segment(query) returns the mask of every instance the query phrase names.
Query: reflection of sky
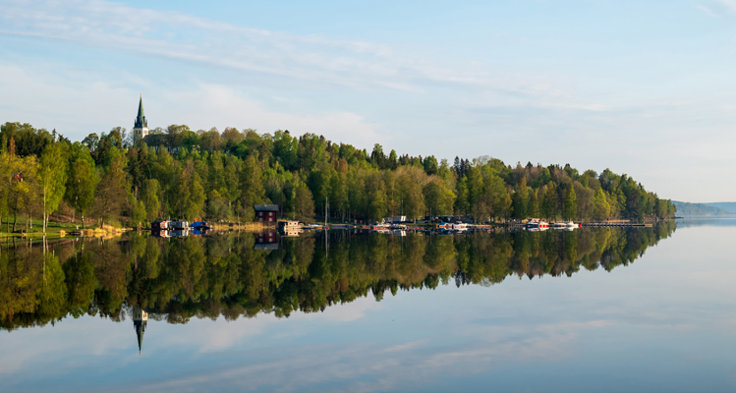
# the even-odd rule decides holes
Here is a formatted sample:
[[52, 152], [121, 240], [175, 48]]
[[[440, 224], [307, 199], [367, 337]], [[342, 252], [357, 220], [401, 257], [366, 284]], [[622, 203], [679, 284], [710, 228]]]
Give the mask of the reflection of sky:
[[233, 321], [194, 319], [184, 326], [149, 320], [139, 358], [132, 320], [119, 323], [97, 318], [66, 319], [54, 327], [21, 329], [0, 334], [0, 391], [118, 390], [175, 391], [418, 391], [736, 391], [736, 358], [732, 353], [736, 339], [736, 291], [732, 283], [736, 273], [731, 243], [736, 234], [736, 226], [682, 227], [629, 266], [612, 270], [582, 271], [570, 277], [514, 278], [492, 287], [447, 285], [434, 290], [402, 291], [377, 303], [370, 297], [312, 314], [296, 313], [282, 320], [269, 315]]

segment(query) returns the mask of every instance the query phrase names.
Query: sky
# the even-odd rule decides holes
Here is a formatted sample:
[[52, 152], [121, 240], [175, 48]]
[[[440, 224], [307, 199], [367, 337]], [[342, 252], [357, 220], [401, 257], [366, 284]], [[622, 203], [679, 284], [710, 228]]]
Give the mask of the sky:
[[132, 129], [140, 94], [150, 128], [186, 123], [191, 129], [255, 128], [260, 134], [288, 129], [292, 135], [313, 133], [369, 150], [378, 142], [386, 152], [444, 158], [492, 156], [511, 164], [572, 165], [580, 170], [611, 171], [628, 174], [661, 197], [692, 202], [736, 201], [734, 177], [736, 144], [736, 0], [588, 1], [372, 1], [252, 2], [230, 1], [0, 1], [0, 122], [23, 122], [58, 132], [75, 141], [120, 126]]

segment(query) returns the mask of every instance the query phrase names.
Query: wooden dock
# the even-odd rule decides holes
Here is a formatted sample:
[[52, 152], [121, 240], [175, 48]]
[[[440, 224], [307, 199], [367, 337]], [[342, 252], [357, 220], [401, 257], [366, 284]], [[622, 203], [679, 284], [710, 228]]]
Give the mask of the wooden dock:
[[651, 227], [654, 226], [650, 223], [642, 223], [620, 222], [598, 222], [596, 223], [582, 223], [581, 225], [585, 227]]

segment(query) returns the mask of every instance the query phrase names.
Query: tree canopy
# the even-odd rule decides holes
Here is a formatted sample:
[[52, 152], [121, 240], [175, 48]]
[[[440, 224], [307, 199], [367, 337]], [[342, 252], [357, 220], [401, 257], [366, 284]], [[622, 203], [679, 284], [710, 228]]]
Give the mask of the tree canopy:
[[296, 137], [286, 130], [260, 134], [253, 130], [228, 128], [222, 134], [217, 129], [193, 131], [185, 125], [171, 125], [165, 130], [156, 128], [143, 140], [133, 142], [124, 129], [118, 126], [106, 133], [91, 133], [82, 141], [73, 143], [57, 133], [35, 128], [28, 124], [5, 123], [0, 130], [0, 216], [39, 215], [46, 221], [53, 212], [65, 212], [75, 217], [94, 217], [100, 223], [113, 221], [136, 226], [157, 218], [207, 219], [229, 221], [253, 220], [253, 206], [257, 204], [278, 204], [281, 216], [310, 221], [328, 212], [331, 221], [374, 220], [401, 215], [413, 220], [440, 215], [456, 215], [482, 222], [538, 217], [551, 219], [597, 220], [620, 218], [640, 221], [675, 216], [672, 201], [661, 199], [626, 174], [619, 175], [606, 168], [599, 176], [593, 169], [581, 172], [567, 165], [508, 165], [497, 159], [483, 157], [472, 160], [456, 157], [452, 165], [446, 160], [433, 157], [399, 155], [392, 149], [387, 157], [381, 144], [376, 144], [370, 153], [350, 145], [334, 143], [321, 136], [309, 133]]

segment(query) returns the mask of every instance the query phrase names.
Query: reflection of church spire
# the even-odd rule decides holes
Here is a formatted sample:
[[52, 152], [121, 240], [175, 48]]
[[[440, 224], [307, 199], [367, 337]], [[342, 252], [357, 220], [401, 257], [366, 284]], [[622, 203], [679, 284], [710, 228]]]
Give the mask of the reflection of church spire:
[[143, 337], [147, 323], [148, 316], [147, 312], [137, 307], [133, 311], [133, 320], [136, 333], [137, 337], [139, 351], [139, 355], [141, 354]]

